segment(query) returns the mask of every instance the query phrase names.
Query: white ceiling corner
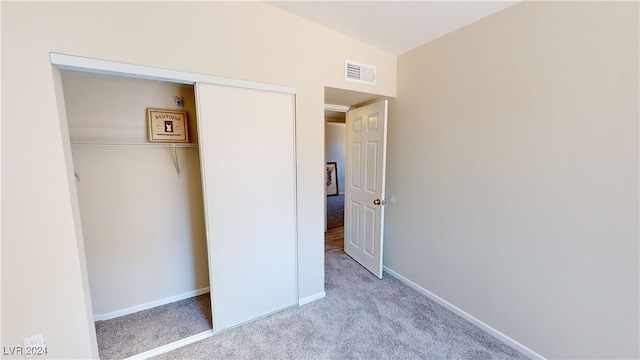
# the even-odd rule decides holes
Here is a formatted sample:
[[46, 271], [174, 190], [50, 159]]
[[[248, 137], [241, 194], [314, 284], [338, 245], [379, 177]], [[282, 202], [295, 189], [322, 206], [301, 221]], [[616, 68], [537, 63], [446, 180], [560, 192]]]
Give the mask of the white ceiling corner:
[[288, 12], [302, 17], [394, 55], [399, 55], [515, 4], [521, 0], [507, 1], [486, 1], [476, 0], [474, 1], [265, 1], [269, 4]]

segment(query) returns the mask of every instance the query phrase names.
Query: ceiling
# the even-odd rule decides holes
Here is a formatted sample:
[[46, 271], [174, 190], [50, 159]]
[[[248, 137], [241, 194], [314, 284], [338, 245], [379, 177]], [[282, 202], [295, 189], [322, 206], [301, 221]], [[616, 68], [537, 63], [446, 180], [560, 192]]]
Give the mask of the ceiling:
[[[388, 99], [388, 97], [384, 97], [377, 95], [329, 87], [325, 87], [325, 104], [342, 105], [342, 106], [357, 107], [379, 100]], [[340, 111], [333, 111], [325, 109], [325, 118], [330, 122], [345, 122], [345, 113]]]
[[426, 1], [265, 1], [268, 3], [283, 10], [302, 17], [394, 55], [399, 55], [442, 36], [515, 4], [519, 1]]
[[[426, 0], [410, 1], [307, 1], [273, 1], [267, 0], [266, 3], [299, 16], [394, 55], [399, 55], [463, 27], [515, 4], [521, 0], [499, 1], [485, 1], [481, 0], [465, 1], [430, 1]], [[325, 88], [325, 104], [357, 106], [382, 98], [375, 95], [331, 88]], [[344, 121], [344, 113], [325, 110], [325, 118], [329, 121]]]
[[344, 105], [354, 107], [360, 106], [372, 101], [373, 100], [382, 99], [382, 97], [365, 93], [341, 89], [336, 88], [326, 87], [325, 90], [325, 103], [327, 104]]

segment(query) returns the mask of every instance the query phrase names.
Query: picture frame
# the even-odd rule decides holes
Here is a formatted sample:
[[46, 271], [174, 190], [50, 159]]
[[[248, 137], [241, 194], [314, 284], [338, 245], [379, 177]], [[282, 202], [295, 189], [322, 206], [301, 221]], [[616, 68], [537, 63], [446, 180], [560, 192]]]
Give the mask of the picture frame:
[[189, 139], [188, 134], [188, 126], [187, 111], [182, 111], [147, 108], [147, 113], [149, 137], [149, 142], [176, 143], [188, 143]]
[[337, 162], [327, 162], [325, 174], [326, 178], [326, 188], [327, 196], [335, 196], [339, 195], [338, 179], [337, 168]]

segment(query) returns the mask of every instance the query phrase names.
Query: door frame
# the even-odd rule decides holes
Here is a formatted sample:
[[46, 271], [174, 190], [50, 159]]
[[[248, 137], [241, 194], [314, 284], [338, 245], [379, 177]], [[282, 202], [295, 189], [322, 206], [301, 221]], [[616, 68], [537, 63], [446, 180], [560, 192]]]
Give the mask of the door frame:
[[[50, 60], [54, 73], [54, 83], [60, 109], [59, 115], [63, 137], [68, 139], [68, 130], [66, 113], [64, 109], [64, 99], [60, 74], [59, 70], [68, 70], [125, 77], [177, 83], [191, 85], [202, 83], [289, 94], [296, 95], [296, 89], [292, 87], [215, 76], [124, 63], [50, 52]], [[85, 295], [85, 311], [93, 323], [93, 315], [86, 263], [86, 257], [83, 244], [84, 240], [80, 228], [81, 222], [79, 204], [77, 200], [77, 191], [75, 187], [70, 187], [71, 206], [76, 227], [76, 235], [79, 246], [78, 256], [81, 263], [82, 288]], [[138, 358], [143, 359], [165, 353], [212, 336], [216, 333], [215, 329], [215, 319], [212, 318], [214, 329], [203, 332], [173, 343], [135, 355], [130, 358]], [[66, 140], [63, 144], [63, 151], [70, 180], [73, 176], [73, 162], [70, 142]], [[299, 278], [298, 255], [296, 250], [296, 293], [300, 287]], [[207, 248], [209, 265], [211, 269], [211, 249], [209, 237], [207, 232]], [[94, 330], [90, 335], [93, 348], [97, 348], [97, 337]], [[294, 203], [294, 213], [297, 214], [297, 203]], [[209, 289], [213, 289], [211, 275]], [[298, 220], [297, 215], [295, 220], [297, 233]]]
[[[345, 116], [345, 127], [346, 125], [346, 116], [349, 110], [362, 107], [384, 100], [390, 100], [392, 97], [378, 95], [373, 93], [352, 90], [341, 88], [325, 86], [324, 91], [325, 114], [328, 111], [335, 111], [344, 112]], [[339, 94], [333, 94], [332, 97], [341, 98], [343, 92], [349, 93], [347, 100], [343, 101], [327, 100], [327, 93], [335, 90]], [[323, 145], [324, 163], [327, 161], [326, 156], [327, 149], [326, 144], [326, 130], [327, 118], [323, 115], [323, 121], [324, 141]], [[326, 192], [326, 187], [324, 193], [325, 194], [323, 203], [324, 227], [323, 239], [325, 239], [327, 219]], [[344, 174], [346, 183], [347, 173], [350, 171], [345, 164]], [[347, 138], [345, 133], [345, 160], [346, 156]], [[385, 125], [388, 121], [388, 111], [385, 123]], [[345, 196], [347, 186], [345, 182]], [[346, 211], [346, 203], [345, 205], [345, 213]], [[380, 236], [384, 236], [383, 232]], [[354, 98], [353, 94], [357, 95]], [[385, 174], [386, 177], [386, 169]]]
[[292, 94], [297, 94], [294, 87], [271, 84], [228, 78], [196, 73], [187, 72], [130, 64], [62, 54], [52, 52], [50, 55], [51, 64], [60, 69], [71, 70], [119, 76], [147, 79], [193, 85], [198, 82], [219, 85]]

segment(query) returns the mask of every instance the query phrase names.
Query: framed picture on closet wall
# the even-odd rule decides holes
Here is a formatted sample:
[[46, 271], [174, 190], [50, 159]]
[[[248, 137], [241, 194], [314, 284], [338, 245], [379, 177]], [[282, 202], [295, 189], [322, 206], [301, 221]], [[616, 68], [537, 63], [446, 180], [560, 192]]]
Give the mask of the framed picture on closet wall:
[[337, 162], [328, 162], [326, 165], [326, 188], [327, 196], [334, 196], [339, 194], [337, 178]]
[[188, 143], [187, 111], [182, 111], [155, 109], [148, 108], [147, 112], [149, 135], [149, 142]]

